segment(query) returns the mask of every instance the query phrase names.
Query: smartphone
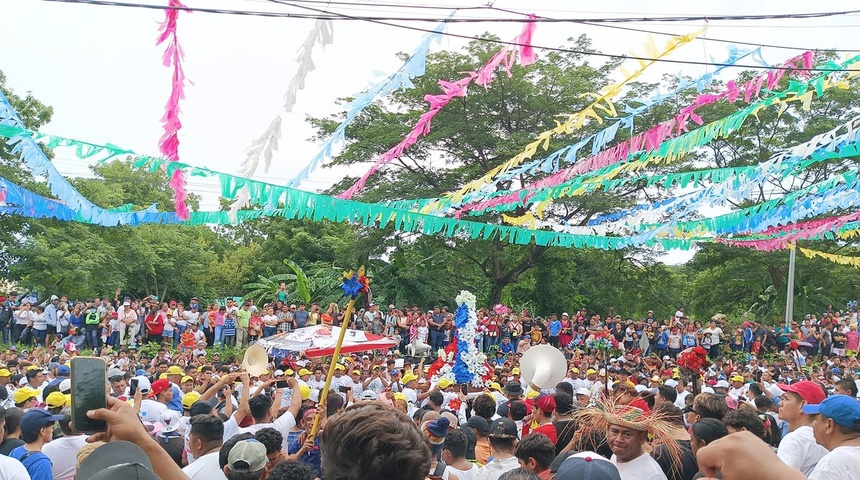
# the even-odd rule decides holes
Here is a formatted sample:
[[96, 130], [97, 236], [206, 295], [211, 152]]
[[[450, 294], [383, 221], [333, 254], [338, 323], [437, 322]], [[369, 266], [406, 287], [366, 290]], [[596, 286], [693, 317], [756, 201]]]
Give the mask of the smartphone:
[[468, 395], [468, 387], [466, 384], [462, 384], [461, 386], [461, 390], [462, 394], [467, 395]]
[[106, 365], [104, 359], [93, 357], [76, 357], [71, 360], [71, 399], [72, 421], [73, 430], [77, 433], [86, 433], [101, 432], [107, 430], [105, 421], [91, 419], [85, 414], [89, 411], [106, 407]]
[[288, 387], [288, 383], [287, 380], [283, 379], [285, 380], [277, 380], [276, 384], [276, 388], [280, 389]]
[[342, 393], [346, 393], [350, 391], [351, 389], [351, 387], [341, 385], [340, 387], [339, 385], [338, 391]]
[[137, 378], [131, 378], [130, 381], [130, 396], [134, 396], [137, 390], [139, 383], [139, 379]]

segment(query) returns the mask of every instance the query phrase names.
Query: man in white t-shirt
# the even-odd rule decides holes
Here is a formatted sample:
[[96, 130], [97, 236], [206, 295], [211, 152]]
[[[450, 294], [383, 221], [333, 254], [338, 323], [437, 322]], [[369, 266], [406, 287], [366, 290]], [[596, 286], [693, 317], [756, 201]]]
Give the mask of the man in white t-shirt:
[[70, 420], [71, 413], [70, 409], [64, 409], [63, 413], [66, 419], [58, 422], [63, 433], [62, 437], [57, 438], [46, 444], [42, 448], [42, 453], [46, 455], [52, 462], [52, 473], [55, 479], [69, 479], [74, 478], [76, 471], [76, 455], [81, 448], [86, 445], [86, 435], [75, 434], [70, 427]]
[[219, 466], [219, 454], [223, 441], [224, 423], [217, 417], [213, 415], [199, 415], [192, 418], [188, 440], [188, 447], [192, 455], [196, 458], [194, 462], [183, 468], [183, 472], [192, 480], [226, 480], [223, 470]]
[[[243, 373], [241, 377], [243, 386], [239, 406], [235, 414], [224, 423], [223, 440], [225, 441], [237, 434], [247, 432], [254, 433], [263, 428], [273, 428], [282, 434], [284, 441], [283, 447], [286, 452], [286, 442], [290, 431], [296, 424], [296, 417], [301, 407], [302, 399], [298, 383], [294, 377], [287, 378], [288, 387], [291, 391], [291, 401], [289, 409], [279, 417], [273, 420], [271, 412], [271, 406], [275, 399], [267, 399], [265, 392], [254, 396], [262, 398], [253, 402], [249, 401], [250, 381], [248, 375]], [[247, 416], [251, 416], [254, 420], [254, 424], [248, 427], [243, 428], [238, 425]], [[268, 386], [264, 383], [263, 387]]]
[[809, 479], [814, 480], [854, 480], [860, 470], [860, 402], [849, 396], [836, 394], [828, 398], [818, 405], [805, 405], [802, 410], [806, 414], [816, 416], [812, 426], [813, 431], [816, 442], [825, 447], [829, 452], [819, 460]]
[[607, 430], [607, 442], [613, 453], [610, 460], [618, 469], [621, 480], [668, 480], [659, 464], [645, 451], [644, 446], [648, 436], [647, 426], [630, 422], [622, 424], [610, 424]]
[[809, 381], [800, 381], [790, 385], [778, 384], [779, 388], [784, 392], [779, 403], [779, 418], [787, 422], [789, 426], [789, 433], [782, 438], [777, 451], [778, 457], [786, 464], [802, 472], [808, 476], [812, 473], [820, 459], [828, 453], [826, 449], [816, 442], [812, 428], [814, 416], [803, 412], [803, 406], [818, 405], [824, 401], [826, 397], [825, 393], [816, 383]]
[[167, 404], [173, 397], [173, 390], [169, 381], [165, 379], [161, 379], [151, 383], [149, 398], [142, 399], [139, 415], [144, 422], [156, 423], [160, 421], [161, 414], [168, 409]]

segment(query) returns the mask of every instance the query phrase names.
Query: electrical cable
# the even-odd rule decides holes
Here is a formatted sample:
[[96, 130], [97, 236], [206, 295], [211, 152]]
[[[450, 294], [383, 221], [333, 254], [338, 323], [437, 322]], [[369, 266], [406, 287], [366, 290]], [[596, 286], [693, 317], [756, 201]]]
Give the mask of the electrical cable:
[[[761, 70], [783, 70], [821, 72], [847, 72], [858, 71], [853, 69], [809, 68], [781, 67], [769, 67], [761, 65], [751, 65], [729, 64], [703, 61], [683, 60], [668, 58], [651, 58], [629, 55], [615, 54], [536, 45], [527, 45], [511, 41], [457, 34], [449, 32], [441, 32], [443, 36], [517, 47], [528, 46], [539, 50], [625, 60], [653, 61], [674, 64], [723, 67], [730, 67]], [[317, 14], [302, 14], [279, 12], [257, 12], [189, 7], [185, 10], [209, 13], [222, 13], [270, 17], [309, 19], [353, 20], [367, 22], [397, 28], [427, 33], [436, 33], [432, 30], [415, 26], [395, 24], [375, 17], [360, 17], [303, 6], [280, 0], [268, 0], [269, 2], [317, 12]], [[43, 0], [49, 2], [128, 7], [163, 10], [171, 7], [142, 4], [123, 3], [105, 0]], [[560, 22], [576, 23], [594, 22], [594, 19], [554, 19]], [[496, 19], [498, 20], [522, 22], [522, 19]], [[839, 13], [846, 14], [842, 12], [829, 12], [835, 14]], [[467, 7], [473, 9], [478, 7]], [[319, 15], [323, 13], [328, 15]]]
[[[266, 12], [195, 7], [176, 7], [104, 0], [43, 0], [50, 2], [143, 8], [147, 9], [197, 11], [211, 13], [227, 13], [245, 15], [280, 16], [299, 18], [313, 18], [368, 21], [380, 20], [385, 21], [446, 22], [453, 23], [518, 23], [522, 20], [518, 18], [457, 18], [445, 19], [438, 17], [376, 17], [347, 15], [281, 1], [269, 0], [270, 2], [329, 14], [328, 16], [313, 16], [280, 12]], [[655, 17], [616, 17], [594, 18], [560, 18], [538, 17], [533, 21], [555, 23], [566, 23], [587, 21], [596, 23], [669, 22], [748, 20], [797, 19], [823, 18], [859, 14], [860, 10], [847, 10], [845, 11], [758, 15], [683, 16]], [[480, 9], [488, 7], [464, 7], [460, 9]], [[331, 15], [338, 17], [333, 19]]]

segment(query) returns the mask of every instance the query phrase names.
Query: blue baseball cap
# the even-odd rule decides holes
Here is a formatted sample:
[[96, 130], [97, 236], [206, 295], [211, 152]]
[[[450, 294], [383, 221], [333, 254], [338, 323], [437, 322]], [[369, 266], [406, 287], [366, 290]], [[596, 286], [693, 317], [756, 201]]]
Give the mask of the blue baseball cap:
[[31, 432], [42, 428], [50, 424], [65, 419], [64, 415], [53, 415], [45, 410], [33, 408], [24, 413], [20, 421], [20, 425], [22, 432]]
[[844, 427], [860, 431], [860, 402], [849, 396], [840, 394], [836, 394], [827, 398], [819, 404], [807, 404], [803, 406], [802, 411], [806, 414], [820, 414], [828, 418], [833, 419], [835, 423]]
[[65, 365], [61, 365], [57, 367], [57, 375], [60, 376], [69, 376], [70, 374], [70, 368]]
[[137, 369], [135, 373], [135, 376], [147, 376], [147, 372], [143, 369]]

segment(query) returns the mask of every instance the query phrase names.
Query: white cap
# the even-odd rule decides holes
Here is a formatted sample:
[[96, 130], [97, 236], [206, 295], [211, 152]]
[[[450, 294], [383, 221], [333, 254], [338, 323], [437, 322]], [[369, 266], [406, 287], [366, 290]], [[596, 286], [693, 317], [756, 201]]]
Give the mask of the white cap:
[[70, 393], [71, 387], [71, 381], [68, 377], [59, 383], [59, 388], [60, 392], [66, 394], [66, 393]]
[[374, 391], [370, 390], [366, 390], [362, 393], [361, 398], [363, 400], [370, 401], [377, 400], [378, 396]]
[[23, 386], [27, 385], [27, 380], [26, 376], [24, 377], [22, 377], [19, 381], [19, 386]]
[[637, 393], [640, 393], [644, 391], [649, 390], [644, 385], [638, 384], [634, 386]]
[[159, 421], [163, 426], [161, 433], [169, 433], [177, 431], [180, 427], [180, 417], [178, 412], [171, 410], [165, 410], [160, 414]]
[[729, 383], [725, 380], [720, 380], [715, 383], [714, 388], [726, 388], [726, 389], [730, 388], [730, 387]]
[[284, 371], [280, 369], [279, 369], [275, 371], [274, 374], [277, 377], [279, 377], [284, 375]]
[[577, 395], [581, 395], [590, 396], [591, 393], [590, 393], [589, 389], [581, 387], [582, 388], [578, 388], [575, 393]]
[[712, 394], [716, 392], [709, 386], [703, 386], [701, 389], [701, 393], [710, 393]]
[[669, 379], [664, 382], [664, 385], [673, 388], [677, 387], [678, 383], [676, 380], [672, 379]]
[[671, 357], [668, 355], [664, 355], [663, 358], [664, 361], [671, 360]]
[[149, 379], [145, 376], [137, 376], [132, 378], [138, 379], [138, 390], [140, 390], [142, 395], [145, 396], [149, 394], [151, 389], [151, 383]]
[[131, 305], [130, 302], [127, 301], [123, 303], [123, 306], [129, 306]]
[[562, 316], [569, 316], [568, 312], [564, 312], [563, 311]]

